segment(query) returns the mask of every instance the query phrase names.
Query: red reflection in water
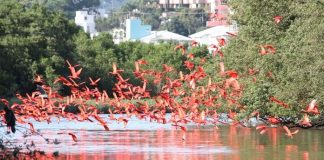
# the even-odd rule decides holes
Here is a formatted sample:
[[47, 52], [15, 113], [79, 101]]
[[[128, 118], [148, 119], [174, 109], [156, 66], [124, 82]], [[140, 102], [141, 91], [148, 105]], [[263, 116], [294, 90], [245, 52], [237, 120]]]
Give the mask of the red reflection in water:
[[278, 136], [277, 129], [276, 128], [272, 128], [271, 131], [271, 136], [269, 137], [272, 141], [272, 145], [275, 146], [277, 146], [277, 139], [278, 141], [277, 134]]
[[303, 160], [309, 160], [309, 152], [305, 151], [304, 150], [303, 154], [302, 158], [303, 156]]
[[[220, 160], [225, 159], [227, 156], [222, 153], [218, 154], [213, 151], [212, 149], [216, 147], [223, 147], [220, 141], [218, 132], [216, 129], [208, 132], [203, 132], [199, 129], [194, 129], [186, 132], [187, 138], [184, 142], [182, 139], [182, 130], [165, 130], [161, 129], [153, 132], [149, 131], [134, 131], [124, 132], [126, 131], [117, 132], [108, 138], [111, 144], [105, 147], [114, 147], [114, 145], [123, 146], [106, 154], [104, 150], [102, 152], [94, 154], [82, 152], [78, 154], [73, 154], [61, 155], [58, 159], [78, 160], [89, 159], [97, 160], [102, 159], [120, 159], [124, 160], [161, 159], [173, 159], [177, 160], [186, 159], [198, 160], [205, 159], [213, 159], [216, 157]], [[97, 141], [93, 141], [91, 145], [102, 145], [104, 140], [108, 137], [104, 138], [99, 135], [96, 137]], [[79, 139], [88, 139], [89, 137], [85, 134], [79, 134]], [[203, 150], [207, 148], [207, 152]], [[211, 150], [210, 154], [208, 150]], [[239, 159], [238, 157], [233, 159]]]
[[[81, 131], [78, 135], [80, 150], [77, 154], [75, 153], [62, 155], [56, 159], [81, 160], [121, 159], [124, 160], [161, 159], [173, 159], [177, 160], [188, 159], [196, 160], [207, 159], [229, 160], [252, 159], [262, 160], [267, 159], [283, 159], [288, 160], [301, 159], [305, 160], [314, 159], [313, 154], [310, 150], [319, 150], [319, 143], [302, 147], [297, 143], [301, 137], [294, 137], [294, 141], [283, 134], [281, 129], [275, 128], [269, 128], [265, 134], [261, 135], [253, 128], [248, 128], [232, 126], [220, 127], [220, 129], [211, 128], [207, 129], [193, 128], [189, 129], [186, 133], [186, 140], [182, 141], [182, 131], [174, 129], [170, 130], [159, 129], [154, 131], [113, 131], [108, 134], [101, 132], [98, 134], [92, 133], [90, 134], [86, 131]], [[88, 145], [97, 146], [95, 151], [83, 149]]]
[[298, 146], [294, 145], [286, 145], [285, 148], [285, 152], [286, 154], [285, 159], [287, 160], [296, 159], [291, 156], [294, 155], [293, 152], [296, 152], [294, 153], [298, 152]]

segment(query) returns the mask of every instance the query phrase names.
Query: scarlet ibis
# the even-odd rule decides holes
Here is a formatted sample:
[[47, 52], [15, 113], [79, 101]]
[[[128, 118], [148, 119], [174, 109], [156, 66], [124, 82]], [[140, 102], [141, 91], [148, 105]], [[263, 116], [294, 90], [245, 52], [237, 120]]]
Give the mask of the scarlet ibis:
[[35, 80], [34, 78], [34, 83], [37, 84], [42, 85], [44, 83], [43, 80], [40, 75], [36, 75]]
[[97, 83], [102, 79], [100, 78], [99, 78], [95, 80], [94, 80], [90, 77], [89, 76], [90, 83], [91, 81], [90, 85], [95, 86], [97, 86]]
[[283, 126], [283, 128], [286, 132], [286, 135], [291, 138], [293, 138], [293, 135], [298, 133], [300, 131], [298, 130], [293, 131], [295, 132], [291, 132], [289, 128], [287, 126]]
[[237, 36], [237, 34], [235, 33], [230, 32], [226, 32], [226, 34], [227, 34], [233, 37], [233, 36]]
[[183, 45], [179, 44], [181, 45], [177, 45], [174, 49], [175, 51], [179, 49], [181, 49], [182, 56], [183, 55], [184, 55], [186, 51], [186, 49]]
[[196, 41], [192, 41], [191, 44], [192, 47], [194, 47], [198, 46], [198, 42]]
[[305, 112], [311, 114], [320, 114], [319, 109], [318, 111], [318, 106], [316, 104], [316, 100], [312, 100], [310, 104], [307, 106], [305, 110], [303, 109], [302, 108], [302, 112]]
[[80, 66], [78, 65], [74, 65], [73, 67], [67, 59], [66, 61], [69, 67], [71, 74], [72, 75], [68, 76], [74, 79], [78, 79], [80, 74], [81, 74], [82, 68], [81, 68], [77, 71], [76, 72], [75, 67]]
[[280, 23], [283, 17], [278, 15], [279, 16], [274, 16], [274, 18], [273, 18], [275, 23], [278, 24]]
[[299, 125], [306, 127], [310, 127], [313, 125], [309, 122], [311, 122], [307, 114], [305, 113], [302, 120], [299, 122]]
[[260, 51], [261, 56], [262, 55], [266, 55], [266, 54], [270, 53], [274, 54], [276, 52], [276, 48], [273, 47], [273, 45], [260, 45], [261, 50]]
[[283, 106], [283, 107], [287, 108], [290, 106], [288, 104], [284, 103], [284, 102], [279, 100], [274, 97], [270, 96], [272, 97], [269, 97], [269, 100], [278, 104], [279, 105]]
[[256, 130], [260, 130], [260, 134], [264, 134], [267, 130], [267, 127], [264, 125], [260, 125], [256, 127]]
[[219, 38], [221, 39], [217, 39], [219, 47], [220, 46], [224, 46], [226, 43], [224, 38]]

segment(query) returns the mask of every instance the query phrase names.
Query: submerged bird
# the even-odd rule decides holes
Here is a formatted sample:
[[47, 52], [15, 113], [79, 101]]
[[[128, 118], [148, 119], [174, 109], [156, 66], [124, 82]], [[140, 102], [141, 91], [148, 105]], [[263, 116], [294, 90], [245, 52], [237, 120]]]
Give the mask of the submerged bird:
[[5, 118], [7, 126], [7, 132], [9, 135], [10, 131], [11, 130], [14, 134], [16, 130], [15, 128], [16, 120], [16, 118], [13, 111], [6, 105], [4, 108], [5, 113], [4, 117], [5, 115]]

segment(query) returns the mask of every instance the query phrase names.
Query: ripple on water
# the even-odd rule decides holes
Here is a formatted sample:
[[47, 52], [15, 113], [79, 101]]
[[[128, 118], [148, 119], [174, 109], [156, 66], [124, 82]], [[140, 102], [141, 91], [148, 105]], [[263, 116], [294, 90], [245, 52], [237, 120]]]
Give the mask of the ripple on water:
[[[45, 138], [54, 139], [58, 139], [61, 143], [56, 145], [52, 144], [46, 144], [45, 139], [39, 136], [34, 136], [23, 138], [23, 134], [19, 132], [13, 135], [2, 135], [18, 144], [23, 144], [26, 140], [30, 141], [34, 141], [38, 149], [48, 152], [59, 151], [62, 155], [79, 157], [81, 154], [90, 159], [98, 156], [102, 156], [96, 159], [131, 159], [136, 156], [140, 159], [190, 159], [195, 156], [198, 159], [208, 157], [208, 159], [266, 159], [271, 156], [274, 159], [321, 159], [324, 155], [324, 142], [322, 130], [301, 131], [292, 139], [288, 139], [281, 128], [269, 128], [265, 134], [261, 135], [253, 128], [249, 128], [230, 126], [219, 126], [219, 131], [210, 125], [197, 127], [197, 125], [191, 124], [187, 125], [187, 132], [183, 133], [180, 129], [176, 129], [170, 124], [160, 124], [143, 120], [139, 120], [132, 117], [125, 129], [123, 124], [108, 120], [108, 115], [100, 115], [107, 121], [111, 131], [104, 131], [103, 127], [97, 123], [86, 122], [80, 123], [63, 119], [58, 123], [56, 118], [52, 118], [53, 123], [39, 122], [31, 121], [36, 129], [40, 130]], [[78, 139], [77, 144], [72, 140], [71, 136], [66, 133], [75, 133]], [[186, 140], [182, 141], [183, 134], [186, 134]], [[28, 128], [28, 125], [19, 125]], [[25, 129], [17, 127], [21, 131]]]

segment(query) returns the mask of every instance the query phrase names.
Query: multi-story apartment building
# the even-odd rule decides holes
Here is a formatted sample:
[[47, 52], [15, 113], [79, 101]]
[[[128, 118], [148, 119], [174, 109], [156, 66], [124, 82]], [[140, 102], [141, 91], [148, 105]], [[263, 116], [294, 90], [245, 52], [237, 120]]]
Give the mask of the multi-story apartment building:
[[183, 7], [188, 8], [198, 8], [202, 7], [206, 5], [208, 5], [208, 0], [159, 0], [160, 7], [165, 8], [179, 8]]
[[81, 26], [85, 32], [92, 34], [97, 32], [95, 28], [95, 20], [97, 13], [93, 12], [94, 11], [87, 8], [86, 8], [78, 11], [76, 11], [75, 21], [76, 25]]
[[186, 8], [202, 8], [204, 7], [209, 9], [205, 12], [209, 12], [209, 19], [206, 23], [206, 26], [209, 27], [219, 26], [228, 24], [228, 18], [230, 11], [228, 5], [228, 0], [159, 0], [160, 7], [168, 9], [171, 8], [179, 8], [183, 7]]

